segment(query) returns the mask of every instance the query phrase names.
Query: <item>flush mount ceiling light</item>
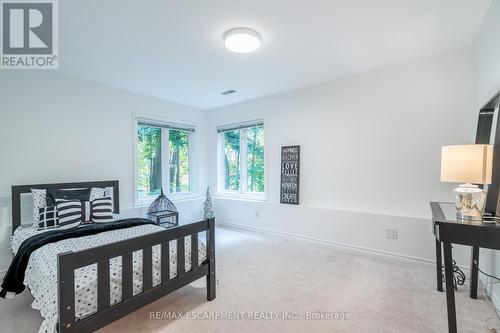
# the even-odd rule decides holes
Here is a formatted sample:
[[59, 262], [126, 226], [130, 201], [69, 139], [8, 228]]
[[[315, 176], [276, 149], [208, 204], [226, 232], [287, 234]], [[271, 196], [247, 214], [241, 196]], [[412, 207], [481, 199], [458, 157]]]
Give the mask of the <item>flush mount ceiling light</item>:
[[229, 50], [233, 52], [240, 53], [248, 53], [256, 51], [260, 47], [261, 43], [260, 35], [255, 31], [251, 29], [245, 28], [235, 28], [237, 29], [232, 29], [226, 32], [223, 37], [224, 39], [225, 47]]

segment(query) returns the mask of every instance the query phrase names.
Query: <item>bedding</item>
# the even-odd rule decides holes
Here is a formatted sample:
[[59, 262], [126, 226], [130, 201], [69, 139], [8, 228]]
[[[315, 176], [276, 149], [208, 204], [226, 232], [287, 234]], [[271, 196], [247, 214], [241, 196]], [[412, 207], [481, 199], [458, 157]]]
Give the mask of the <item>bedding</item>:
[[[143, 225], [134, 227], [103, 232], [98, 234], [82, 237], [63, 240], [45, 245], [32, 253], [25, 272], [24, 284], [30, 289], [34, 299], [32, 307], [40, 311], [44, 320], [38, 332], [55, 333], [58, 319], [57, 292], [57, 254], [68, 251], [77, 251], [165, 230], [155, 225]], [[75, 270], [75, 313], [78, 318], [83, 318], [97, 311], [97, 275], [96, 264]], [[112, 305], [121, 301], [121, 257], [110, 259], [110, 299]], [[142, 290], [142, 251], [133, 252], [133, 294], [137, 296]], [[54, 231], [50, 230], [37, 231], [33, 228], [18, 228], [13, 235], [11, 242], [12, 251], [16, 254], [23, 241], [36, 234]], [[161, 261], [160, 246], [153, 246], [153, 287], [161, 282], [160, 269]], [[170, 241], [170, 278], [177, 277], [177, 266], [176, 241]], [[191, 270], [191, 244], [189, 236], [185, 241], [185, 270]], [[206, 258], [206, 248], [203, 242], [199, 240], [198, 249], [199, 266]]]
[[12, 292], [17, 294], [22, 292], [25, 287], [23, 283], [25, 273], [31, 254], [42, 247], [59, 241], [78, 238], [86, 236], [95, 235], [104, 232], [127, 228], [149, 224], [155, 224], [151, 220], [135, 218], [131, 218], [104, 225], [89, 225], [78, 228], [73, 228], [68, 230], [62, 229], [55, 230], [49, 233], [37, 234], [27, 239], [22, 243], [12, 261], [3, 280], [2, 285], [1, 297], [5, 297], [7, 292]]

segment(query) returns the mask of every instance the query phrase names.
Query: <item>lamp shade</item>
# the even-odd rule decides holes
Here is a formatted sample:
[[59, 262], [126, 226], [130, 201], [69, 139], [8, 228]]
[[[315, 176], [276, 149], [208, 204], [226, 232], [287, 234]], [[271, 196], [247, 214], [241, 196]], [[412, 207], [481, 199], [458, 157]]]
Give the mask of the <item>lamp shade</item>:
[[445, 182], [470, 183], [475, 184], [490, 184], [492, 176], [493, 145], [470, 144], [471, 145], [457, 145], [443, 146], [441, 153], [441, 181]]

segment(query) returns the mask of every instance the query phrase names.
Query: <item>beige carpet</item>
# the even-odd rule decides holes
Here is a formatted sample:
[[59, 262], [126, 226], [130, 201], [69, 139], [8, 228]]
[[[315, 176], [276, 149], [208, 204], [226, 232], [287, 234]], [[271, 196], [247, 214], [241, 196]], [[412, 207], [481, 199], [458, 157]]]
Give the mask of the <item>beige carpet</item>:
[[[166, 297], [104, 328], [100, 332], [280, 332], [447, 332], [445, 294], [435, 291], [434, 265], [374, 255], [307, 241], [219, 227], [217, 237], [217, 271], [219, 283], [216, 300], [207, 303], [204, 281], [197, 282]], [[0, 332], [36, 332], [41, 322], [40, 313], [30, 308], [31, 296], [27, 292], [14, 300], [0, 300]], [[461, 287], [457, 295], [457, 312], [460, 332], [488, 332], [484, 320], [495, 315], [494, 310], [485, 299], [475, 300], [468, 298], [466, 287]], [[306, 316], [310, 311], [329, 316], [347, 314], [349, 319], [282, 319], [286, 313], [289, 317]], [[225, 320], [195, 319], [191, 317], [211, 315], [240, 316], [240, 319]], [[183, 316], [176, 319], [151, 319], [153, 311], [158, 316]], [[272, 311], [272, 319], [263, 318], [270, 315]]]

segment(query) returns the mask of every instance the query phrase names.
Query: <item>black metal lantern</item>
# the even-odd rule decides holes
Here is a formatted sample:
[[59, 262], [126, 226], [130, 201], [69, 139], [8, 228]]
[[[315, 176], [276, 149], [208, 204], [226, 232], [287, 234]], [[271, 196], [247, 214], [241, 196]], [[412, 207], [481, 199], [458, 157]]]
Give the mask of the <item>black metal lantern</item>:
[[168, 228], [178, 226], [178, 211], [176, 207], [164, 194], [161, 188], [161, 193], [159, 197], [150, 205], [147, 215], [149, 219], [154, 221], [160, 226]]

